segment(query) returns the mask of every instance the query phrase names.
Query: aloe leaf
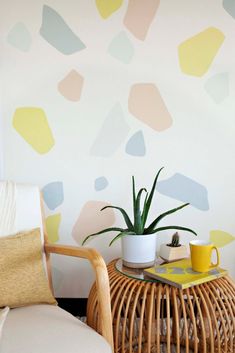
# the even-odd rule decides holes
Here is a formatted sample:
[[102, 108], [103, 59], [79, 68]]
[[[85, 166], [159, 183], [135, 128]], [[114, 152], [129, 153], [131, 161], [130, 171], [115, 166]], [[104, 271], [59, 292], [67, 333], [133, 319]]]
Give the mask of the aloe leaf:
[[125, 210], [121, 208], [116, 206], [113, 206], [109, 205], [111, 206], [106, 206], [101, 209], [101, 211], [102, 211], [108, 208], [111, 208], [119, 210], [122, 214], [123, 216], [128, 229], [128, 230], [133, 231], [134, 231], [134, 227], [128, 215]]
[[197, 233], [194, 231], [192, 229], [180, 226], [166, 226], [164, 227], [160, 227], [156, 229], [155, 229], [150, 233], [145, 233], [148, 234], [152, 234], [162, 231], [172, 229], [177, 230], [181, 230], [190, 232], [197, 236]]
[[133, 203], [133, 215], [135, 211], [136, 194], [135, 189], [135, 180], [133, 175], [132, 177], [132, 189]]
[[139, 191], [137, 196], [136, 199], [134, 213], [134, 227], [136, 234], [142, 234], [143, 230], [142, 223], [141, 213], [140, 204], [141, 200], [141, 196], [144, 191], [147, 193], [147, 190], [145, 188], [141, 188]]
[[109, 245], [110, 246], [117, 240], [122, 237], [128, 235], [135, 235], [135, 233], [133, 232], [128, 232], [122, 231], [124, 232], [120, 232], [117, 236], [114, 237], [116, 238], [113, 238]]
[[147, 191], [145, 198], [143, 208], [142, 215], [141, 216], [143, 227], [145, 226], [144, 222], [143, 222], [145, 218], [146, 210], [146, 204], [148, 197], [148, 196], [149, 195]]
[[162, 219], [168, 215], [169, 215], [176, 212], [181, 209], [189, 205], [189, 203], [186, 203], [178, 207], [167, 211], [158, 216], [148, 227], [146, 230], [148, 233], [151, 233], [152, 229], [153, 231], [154, 229], [161, 219]]
[[83, 240], [82, 245], [84, 245], [87, 240], [91, 237], [105, 233], [112, 231], [120, 231], [122, 232], [126, 230], [126, 229], [121, 228], [117, 227], [110, 227], [112, 228], [107, 228], [95, 233], [89, 235]]
[[159, 175], [160, 175], [160, 173], [164, 167], [162, 167], [158, 172], [154, 180], [151, 191], [147, 200], [146, 205], [146, 209], [143, 219], [143, 225], [144, 227], [147, 220], [147, 218], [151, 204], [152, 200], [155, 190]]

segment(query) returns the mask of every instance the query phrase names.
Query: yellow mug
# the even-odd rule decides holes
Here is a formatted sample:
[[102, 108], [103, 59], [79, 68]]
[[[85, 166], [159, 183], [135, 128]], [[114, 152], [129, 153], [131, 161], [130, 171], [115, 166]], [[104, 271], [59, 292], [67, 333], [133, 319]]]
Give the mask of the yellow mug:
[[[202, 240], [194, 240], [190, 242], [190, 249], [191, 257], [192, 269], [197, 272], [207, 272], [214, 268], [218, 266], [220, 262], [220, 257], [218, 249], [210, 242]], [[215, 250], [217, 255], [217, 263], [215, 264], [214, 265], [211, 261], [212, 251]]]

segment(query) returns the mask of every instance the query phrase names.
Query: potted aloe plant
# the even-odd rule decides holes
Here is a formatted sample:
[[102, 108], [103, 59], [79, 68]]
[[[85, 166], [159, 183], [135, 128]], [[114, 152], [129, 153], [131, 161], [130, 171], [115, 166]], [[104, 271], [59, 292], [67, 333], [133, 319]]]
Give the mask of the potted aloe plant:
[[[102, 211], [108, 208], [116, 209], [120, 211], [124, 218], [126, 226], [125, 228], [113, 227], [104, 229], [96, 233], [88, 235], [83, 241], [82, 245], [90, 238], [108, 232], [115, 231], [119, 233], [112, 239], [109, 245], [111, 246], [115, 241], [121, 238], [122, 242], [122, 256], [124, 265], [134, 268], [144, 268], [152, 266], [154, 264], [156, 253], [156, 233], [167, 230], [173, 229], [187, 231], [197, 235], [193, 230], [185, 227], [172, 225], [160, 227], [158, 225], [161, 220], [167, 216], [189, 205], [189, 203], [186, 203], [176, 208], [168, 210], [157, 217], [148, 225], [146, 225], [155, 190], [159, 176], [163, 168], [161, 168], [155, 177], [150, 193], [149, 194], [145, 188], [142, 188], [136, 193], [134, 176], [132, 179], [133, 217], [134, 218], [132, 222], [125, 209], [115, 206], [106, 206], [100, 210]], [[145, 194], [143, 206], [141, 208], [141, 198], [144, 192]]]

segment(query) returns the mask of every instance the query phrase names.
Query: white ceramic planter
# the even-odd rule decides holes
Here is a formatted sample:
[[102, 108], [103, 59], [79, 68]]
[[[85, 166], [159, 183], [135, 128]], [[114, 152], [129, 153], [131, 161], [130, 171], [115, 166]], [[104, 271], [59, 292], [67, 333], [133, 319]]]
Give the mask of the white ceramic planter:
[[122, 240], [122, 257], [124, 265], [133, 268], [145, 268], [153, 266], [155, 261], [156, 253], [156, 241], [157, 237], [156, 234], [150, 234], [148, 235], [129, 235], [122, 237], [121, 242]]

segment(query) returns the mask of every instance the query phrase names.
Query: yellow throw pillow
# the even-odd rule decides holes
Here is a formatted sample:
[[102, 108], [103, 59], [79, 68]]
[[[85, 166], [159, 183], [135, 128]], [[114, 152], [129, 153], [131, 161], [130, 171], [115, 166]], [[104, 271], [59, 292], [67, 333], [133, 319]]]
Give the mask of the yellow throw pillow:
[[19, 233], [13, 236], [4, 237], [0, 238], [0, 307], [8, 306], [12, 308], [36, 304], [57, 304], [57, 303], [50, 290], [43, 263], [42, 254], [42, 246], [39, 228], [30, 231]]

